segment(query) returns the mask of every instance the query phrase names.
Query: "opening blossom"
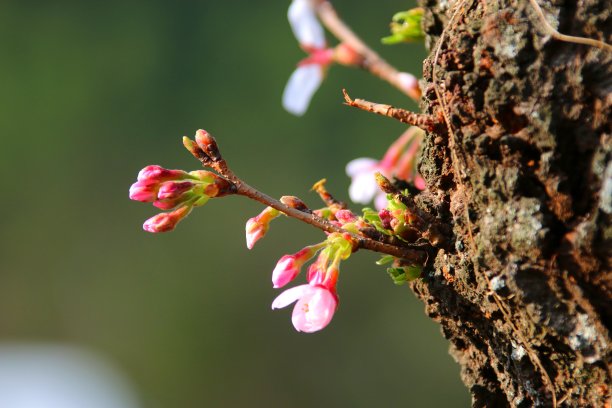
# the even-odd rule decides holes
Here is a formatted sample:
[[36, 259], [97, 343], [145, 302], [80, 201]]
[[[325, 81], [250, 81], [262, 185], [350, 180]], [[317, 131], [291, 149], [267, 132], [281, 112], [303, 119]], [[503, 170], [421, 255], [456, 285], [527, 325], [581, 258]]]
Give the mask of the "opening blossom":
[[[349, 234], [331, 233], [323, 243], [306, 248], [294, 255], [302, 257], [298, 267], [292, 261], [287, 262], [287, 256], [281, 257], [273, 274], [273, 281], [276, 287], [280, 287], [296, 277], [303, 263], [320, 250], [317, 260], [309, 267], [307, 276], [308, 284], [300, 285], [286, 290], [275, 299], [272, 304], [272, 309], [282, 308], [296, 302], [292, 315], [292, 323], [297, 331], [309, 333], [321, 330], [329, 324], [338, 305], [337, 286], [340, 262], [348, 258], [352, 252], [352, 242]], [[282, 279], [282, 285], [277, 286], [276, 280], [283, 275], [282, 271], [286, 274]]]
[[357, 65], [363, 59], [347, 45], [341, 44], [334, 48], [327, 48], [324, 30], [316, 16], [315, 0], [293, 0], [288, 11], [288, 19], [293, 32], [301, 47], [309, 56], [299, 62], [297, 67], [290, 77], [283, 93], [282, 102], [284, 108], [289, 112], [297, 116], [302, 116], [306, 111], [314, 94], [322, 82], [327, 68], [333, 61], [346, 65]]
[[389, 148], [381, 161], [369, 158], [358, 158], [348, 163], [346, 167], [346, 173], [352, 180], [349, 189], [349, 195], [352, 201], [362, 204], [367, 204], [373, 200], [376, 208], [380, 210], [386, 207], [387, 203], [386, 194], [380, 190], [375, 179], [375, 173], [379, 172], [387, 178], [394, 177], [401, 180], [412, 181], [417, 188], [421, 190], [425, 189], [425, 182], [416, 169], [416, 160], [422, 136], [422, 131], [416, 127], [412, 127], [402, 134]]
[[312, 97], [321, 84], [324, 76], [324, 70], [332, 61], [333, 50], [327, 49], [324, 31], [316, 16], [312, 0], [294, 0], [291, 4], [288, 11], [288, 19], [293, 32], [301, 47], [308, 53], [309, 57], [301, 61], [296, 69], [291, 75], [283, 93], [282, 102], [284, 108], [289, 112], [300, 117], [305, 113]]

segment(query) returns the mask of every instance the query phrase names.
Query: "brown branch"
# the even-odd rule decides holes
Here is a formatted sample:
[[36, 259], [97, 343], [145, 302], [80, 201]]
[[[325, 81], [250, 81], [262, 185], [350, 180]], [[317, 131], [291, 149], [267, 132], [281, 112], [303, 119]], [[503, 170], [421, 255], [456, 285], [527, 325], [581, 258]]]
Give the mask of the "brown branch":
[[530, 0], [531, 5], [535, 10], [538, 17], [543, 26], [544, 31], [557, 40], [572, 43], [587, 45], [602, 49], [609, 52], [612, 52], [612, 46], [602, 41], [589, 38], [567, 35], [561, 33], [551, 26], [536, 0]]
[[351, 99], [345, 89], [343, 89], [343, 93], [346, 105], [364, 110], [395, 119], [403, 123], [409, 124], [420, 128], [429, 131], [433, 130], [436, 127], [437, 123], [432, 115], [415, 113], [400, 108], [396, 108], [390, 105], [374, 103], [361, 99]]
[[197, 143], [184, 136], [183, 142], [188, 151], [206, 167], [212, 168], [236, 186], [236, 194], [247, 197], [273, 208], [289, 216], [297, 219], [329, 233], [341, 233], [350, 235], [357, 247], [394, 256], [416, 264], [422, 264], [426, 259], [426, 252], [419, 250], [391, 245], [387, 243], [377, 241], [351, 233], [337, 226], [309, 211], [304, 211], [288, 206], [281, 202], [252, 187], [243, 181], [228, 167], [226, 162], [221, 156], [216, 145], [216, 141], [211, 137], [218, 155], [213, 159], [200, 148]]
[[332, 4], [328, 1], [321, 1], [316, 8], [319, 18], [325, 27], [339, 40], [347, 45], [364, 58], [363, 68], [367, 70], [372, 74], [389, 83], [419, 103], [421, 95], [419, 90], [408, 91], [403, 84], [401, 77], [400, 72], [381, 57], [361, 40], [346, 24], [338, 15]]
[[322, 201], [326, 204], [327, 207], [333, 207], [339, 209], [347, 209], [348, 205], [344, 202], [338, 200], [330, 193], [326, 190], [325, 184], [327, 180], [324, 178], [315, 183], [312, 187], [310, 191], [315, 191], [320, 197]]

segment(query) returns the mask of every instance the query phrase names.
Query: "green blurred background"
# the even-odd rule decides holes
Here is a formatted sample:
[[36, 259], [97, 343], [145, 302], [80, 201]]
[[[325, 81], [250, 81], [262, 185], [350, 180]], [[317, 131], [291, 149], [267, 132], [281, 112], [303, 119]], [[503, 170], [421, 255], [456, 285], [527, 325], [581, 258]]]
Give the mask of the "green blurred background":
[[[278, 257], [324, 238], [321, 233], [288, 218], [275, 221], [269, 235], [250, 252], [244, 245], [244, 223], [262, 207], [239, 197], [216, 200], [197, 210], [172, 233], [154, 236], [141, 230], [141, 223], [156, 212], [152, 206], [128, 201], [128, 189], [142, 166], [156, 164], [171, 168], [198, 169], [198, 163], [182, 148], [181, 137], [203, 127], [215, 135], [232, 168], [249, 183], [274, 196], [297, 195], [315, 207], [320, 203], [308, 189], [316, 180], [327, 176], [329, 190], [346, 200], [349, 180], [343, 170], [350, 159], [362, 156], [379, 157], [404, 128], [401, 124], [342, 106], [341, 87], [355, 96], [416, 109], [416, 105], [386, 84], [358, 70], [333, 66], [304, 118], [295, 118], [281, 109], [281, 92], [297, 61], [304, 57], [291, 33], [285, 16], [289, 1], [27, 1], [8, 0], [0, 14], [0, 109], [2, 192], [0, 226], [0, 342], [49, 342], [82, 346], [111, 360], [130, 380], [145, 407], [463, 407], [469, 405], [468, 393], [459, 380], [459, 369], [447, 353], [448, 344], [407, 287], [395, 287], [382, 268], [374, 265], [377, 255], [361, 251], [344, 264], [339, 286], [341, 304], [330, 326], [318, 334], [297, 334], [290, 323], [290, 308], [272, 312], [269, 305], [278, 292], [271, 288], [270, 275]], [[349, 24], [398, 68], [419, 74], [425, 54], [422, 44], [385, 47], [378, 45], [394, 12], [414, 6], [413, 2], [387, 0], [367, 3], [339, 0], [334, 3]]]

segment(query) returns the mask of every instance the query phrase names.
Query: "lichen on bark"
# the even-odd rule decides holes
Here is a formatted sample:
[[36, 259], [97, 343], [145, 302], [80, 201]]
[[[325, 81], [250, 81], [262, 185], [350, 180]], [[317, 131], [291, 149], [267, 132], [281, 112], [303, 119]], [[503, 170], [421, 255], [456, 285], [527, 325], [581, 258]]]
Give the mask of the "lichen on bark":
[[[426, 136], [420, 170], [431, 188], [419, 198], [419, 202], [453, 227], [454, 246], [438, 252], [432, 269], [412, 285], [416, 294], [425, 302], [427, 314], [441, 324], [444, 335], [451, 341], [451, 353], [461, 366], [463, 382], [470, 388], [474, 406], [610, 406], [610, 331], [612, 280], [610, 265], [612, 257], [612, 177], [610, 120], [612, 81], [611, 53], [594, 47], [557, 41], [545, 35], [530, 1], [508, 0], [423, 0], [426, 43], [431, 53], [424, 65], [424, 111], [436, 117], [447, 117], [445, 131], [431, 132]], [[612, 26], [610, 21], [611, 5], [607, 0], [539, 1], [551, 24], [561, 32], [610, 42]]]

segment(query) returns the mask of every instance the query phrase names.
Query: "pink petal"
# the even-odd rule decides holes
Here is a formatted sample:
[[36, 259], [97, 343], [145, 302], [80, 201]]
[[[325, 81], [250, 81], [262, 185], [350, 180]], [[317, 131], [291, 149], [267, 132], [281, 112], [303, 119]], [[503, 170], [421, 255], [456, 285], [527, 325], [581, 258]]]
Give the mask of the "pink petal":
[[295, 305], [292, 316], [292, 323], [297, 331], [309, 333], [321, 330], [329, 324], [332, 319], [337, 306], [337, 301], [333, 294], [327, 289], [320, 287], [313, 287], [314, 290], [307, 292]]
[[297, 286], [286, 290], [276, 297], [272, 304], [272, 309], [276, 309], [283, 308], [296, 301], [312, 290], [314, 287], [305, 283], [304, 285]]
[[314, 94], [319, 87], [323, 79], [323, 71], [320, 65], [313, 64], [300, 66], [293, 72], [284, 90], [282, 100], [283, 107], [289, 112], [297, 116], [302, 116], [306, 111]]
[[301, 264], [297, 263], [295, 256], [291, 255], [284, 255], [278, 262], [272, 274], [272, 280], [274, 288], [280, 288], [284, 286], [295, 278], [299, 273]]
[[415, 187], [419, 189], [420, 190], [424, 190], [426, 187], [426, 183], [424, 179], [419, 175], [417, 175], [414, 179], [414, 181]]
[[146, 180], [142, 180], [132, 184], [129, 190], [129, 199], [142, 202], [151, 202], [156, 200], [158, 186]]
[[350, 177], [355, 177], [359, 173], [367, 171], [373, 172], [373, 169], [378, 165], [378, 161], [371, 158], [358, 158], [349, 162], [346, 166], [346, 174]]
[[324, 48], [326, 45], [324, 31], [316, 16], [314, 8], [311, 0], [294, 0], [291, 4], [288, 10], [288, 19], [293, 32], [299, 43], [303, 46], [315, 48]]

